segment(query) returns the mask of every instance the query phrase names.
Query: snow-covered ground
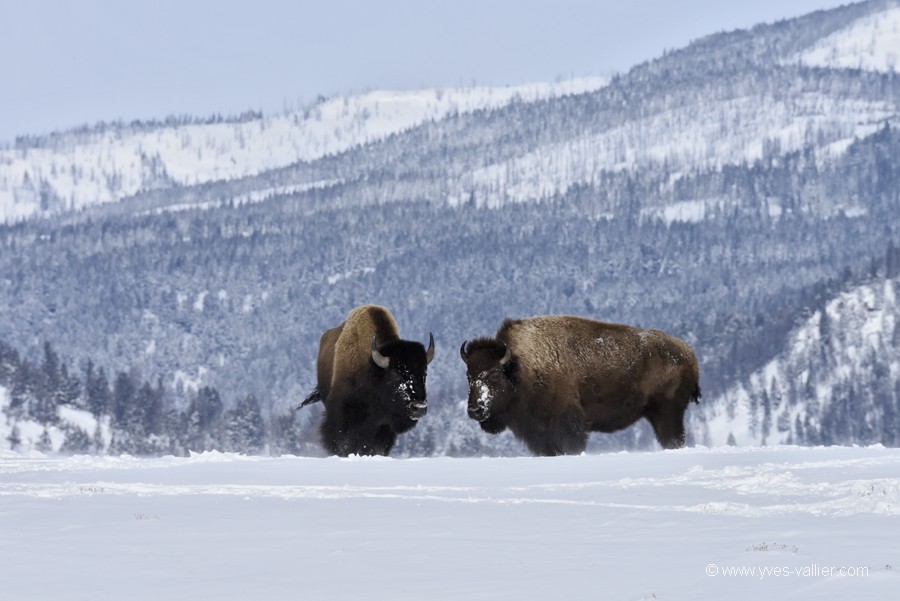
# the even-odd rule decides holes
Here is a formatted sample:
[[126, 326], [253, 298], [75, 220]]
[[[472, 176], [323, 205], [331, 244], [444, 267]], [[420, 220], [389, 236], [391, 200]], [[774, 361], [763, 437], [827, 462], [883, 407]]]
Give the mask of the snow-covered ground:
[[770, 447], [705, 449], [550, 458], [466, 459], [261, 458], [209, 453], [188, 458], [52, 457], [1, 452], [0, 461], [0, 597], [13, 600], [228, 599], [660, 599], [891, 599], [900, 589], [900, 449]]

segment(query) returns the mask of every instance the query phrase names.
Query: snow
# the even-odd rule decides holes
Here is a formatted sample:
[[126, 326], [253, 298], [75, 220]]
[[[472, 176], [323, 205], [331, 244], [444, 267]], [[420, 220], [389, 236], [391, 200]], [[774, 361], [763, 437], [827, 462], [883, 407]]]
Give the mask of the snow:
[[479, 409], [484, 415], [490, 410], [491, 398], [490, 390], [487, 384], [480, 379], [479, 379], [474, 382], [474, 387], [478, 389], [479, 395], [476, 403], [478, 411]]
[[[0, 447], [9, 448], [9, 441], [16, 428], [19, 440], [18, 450], [25, 452], [36, 450], [45, 431], [49, 437], [52, 450], [58, 451], [65, 441], [66, 437], [65, 429], [73, 427], [82, 429], [88, 436], [94, 436], [98, 426], [98, 421], [90, 412], [65, 405], [59, 407], [58, 412], [60, 420], [58, 424], [45, 426], [31, 419], [20, 419], [14, 420], [6, 414], [11, 403], [11, 392], [6, 388], [0, 385]], [[111, 436], [109, 417], [105, 416], [99, 422], [101, 438], [105, 448], [110, 444]]]
[[199, 293], [194, 301], [193, 306], [194, 311], [199, 312], [203, 312], [204, 308], [205, 299], [209, 292], [208, 290], [204, 290]]
[[333, 285], [342, 280], [354, 277], [358, 275], [365, 275], [375, 273], [375, 267], [363, 267], [356, 269], [331, 275], [325, 278], [329, 285]]
[[203, 366], [196, 368], [196, 376], [195, 376], [181, 369], [175, 370], [174, 379], [176, 389], [197, 391], [206, 384], [206, 380], [209, 369]]
[[208, 452], [187, 458], [60, 457], [2, 452], [0, 460], [0, 560], [3, 598], [13, 599], [285, 599], [634, 599], [748, 599], [893, 598], [900, 587], [896, 530], [900, 507], [900, 450], [872, 447], [706, 449], [548, 458], [406, 459], [255, 457]]
[[[43, 147], [22, 147], [0, 150], [0, 222], [13, 222], [43, 212], [73, 211], [93, 204], [113, 202], [145, 190], [176, 184], [185, 185], [240, 178], [302, 161], [309, 161], [381, 139], [432, 120], [483, 109], [498, 108], [517, 100], [529, 101], [595, 90], [609, 83], [607, 78], [586, 77], [558, 82], [502, 87], [475, 87], [439, 90], [391, 91], [380, 90], [354, 96], [338, 96], [293, 112], [239, 122], [203, 123], [154, 128], [111, 127], [96, 133], [63, 133]], [[252, 194], [241, 202], [255, 202], [268, 195], [286, 192], [275, 189]]]
[[[896, 111], [889, 103], [835, 98], [816, 93], [806, 93], [788, 99], [760, 96], [720, 99], [712, 98], [700, 105], [678, 106], [628, 121], [621, 125], [561, 142], [544, 145], [524, 155], [476, 169], [452, 184], [447, 203], [455, 206], [466, 201], [473, 192], [479, 205], [498, 207], [510, 202], [520, 202], [551, 197], [579, 184], [593, 184], [602, 171], [621, 171], [656, 165], [679, 171], [755, 162], [770, 153], [779, 155], [801, 149], [807, 144], [814, 144], [819, 158], [834, 158], [844, 152], [852, 141], [874, 133], [885, 123], [896, 119]], [[698, 203], [679, 207], [644, 207], [669, 222], [702, 220], [708, 205]]]
[[62, 422], [69, 424], [82, 430], [90, 436], [94, 433], [98, 426], [98, 419], [89, 412], [84, 410], [77, 409], [63, 405], [58, 407], [57, 413]]
[[886, 10], [865, 16], [824, 38], [788, 62], [820, 67], [860, 69], [881, 72], [897, 72], [900, 55], [900, 7], [894, 6]]
[[652, 216], [661, 218], [668, 224], [675, 222], [700, 222], [704, 220], [706, 216], [707, 208], [722, 204], [721, 200], [694, 200], [674, 202], [664, 206], [651, 209], [642, 210], [641, 217]]
[[[699, 441], [711, 446], [726, 445], [730, 434], [739, 446], [766, 443], [785, 443], [796, 439], [796, 417], [816, 419], [832, 403], [840, 399], [850, 384], [875, 381], [874, 366], [883, 365], [890, 378], [897, 379], [899, 372], [895, 365], [900, 354], [898, 331], [900, 312], [896, 291], [900, 280], [892, 278], [859, 285], [843, 292], [827, 302], [823, 310], [816, 311], [789, 334], [785, 348], [743, 382], [737, 382], [718, 397], [702, 404], [703, 419], [693, 415], [690, 428], [696, 432]], [[765, 411], [761, 403], [766, 397], [772, 404], [767, 426], [769, 437], [763, 436]]]

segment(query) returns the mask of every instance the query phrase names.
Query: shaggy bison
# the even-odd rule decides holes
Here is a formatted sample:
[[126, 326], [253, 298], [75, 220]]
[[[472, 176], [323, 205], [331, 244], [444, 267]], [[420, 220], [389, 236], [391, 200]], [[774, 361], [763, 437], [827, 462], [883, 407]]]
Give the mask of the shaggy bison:
[[463, 343], [459, 353], [466, 364], [469, 386], [468, 413], [487, 432], [497, 434], [508, 428], [537, 455], [577, 454], [583, 451], [590, 431], [612, 432], [625, 428], [644, 416], [650, 423], [660, 444], [667, 449], [682, 447], [685, 441], [683, 416], [690, 401], [698, 402], [700, 395], [697, 361], [690, 347], [682, 341], [660, 331], [600, 322], [572, 316], [542, 316], [518, 320], [506, 319], [494, 338], [482, 338]]
[[326, 410], [320, 426], [320, 442], [330, 454], [345, 456], [350, 454], [369, 455], [388, 455], [398, 435], [411, 429], [426, 412], [426, 367], [434, 356], [434, 341], [430, 334], [428, 350], [420, 343], [400, 339], [394, 318], [386, 308], [367, 304], [352, 310], [342, 324], [325, 332], [321, 337], [317, 365], [317, 386], [299, 407], [322, 401]]

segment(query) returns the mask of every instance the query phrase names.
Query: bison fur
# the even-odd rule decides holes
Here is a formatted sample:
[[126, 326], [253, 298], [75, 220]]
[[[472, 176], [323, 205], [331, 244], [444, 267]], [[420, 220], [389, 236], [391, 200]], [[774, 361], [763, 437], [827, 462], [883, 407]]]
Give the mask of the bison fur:
[[321, 401], [324, 406], [324, 413], [319, 429], [320, 442], [325, 450], [331, 455], [389, 455], [398, 435], [412, 429], [427, 410], [425, 383], [427, 366], [434, 354], [434, 343], [431, 335], [427, 350], [422, 343], [400, 339], [396, 323], [390, 312], [384, 307], [368, 305], [352, 310], [345, 321], [337, 327], [328, 330], [321, 336], [317, 364], [317, 386], [299, 407]]
[[616, 432], [644, 417], [649, 421], [661, 446], [667, 449], [683, 447], [685, 441], [684, 414], [691, 401], [698, 402], [700, 395], [698, 363], [692, 349], [684, 342], [661, 331], [608, 323], [572, 316], [540, 316], [517, 320], [506, 319], [493, 338], [480, 338], [463, 344], [459, 352], [466, 365], [469, 388], [468, 413], [487, 433], [496, 434], [508, 428], [536, 455], [578, 454], [584, 451], [590, 431]]

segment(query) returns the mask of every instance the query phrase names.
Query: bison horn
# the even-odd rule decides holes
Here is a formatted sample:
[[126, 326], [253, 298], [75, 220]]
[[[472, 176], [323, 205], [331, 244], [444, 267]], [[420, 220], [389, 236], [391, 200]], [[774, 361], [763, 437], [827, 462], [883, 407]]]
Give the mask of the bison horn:
[[462, 344], [460, 348], [460, 355], [463, 361], [467, 361], [468, 353], [467, 346], [468, 342], [466, 339]]
[[376, 344], [376, 336], [373, 335], [371, 351], [373, 360], [378, 367], [385, 369], [389, 366], [390, 358], [382, 355], [378, 350]]
[[509, 363], [512, 357], [511, 351], [504, 342], [505, 355], [500, 359], [500, 366], [504, 366]]
[[426, 351], [426, 364], [429, 364], [433, 360], [435, 351], [433, 335], [430, 331], [429, 336], [429, 345]]

